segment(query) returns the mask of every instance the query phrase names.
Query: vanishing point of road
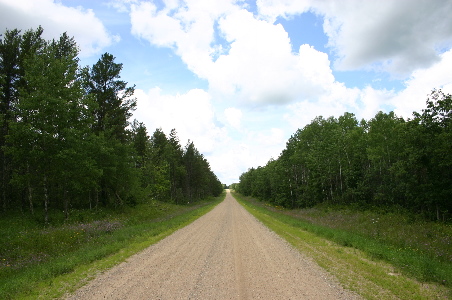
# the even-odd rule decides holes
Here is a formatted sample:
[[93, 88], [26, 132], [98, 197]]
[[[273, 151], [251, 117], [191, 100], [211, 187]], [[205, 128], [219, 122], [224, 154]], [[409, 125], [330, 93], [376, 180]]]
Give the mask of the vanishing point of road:
[[325, 271], [259, 222], [238, 203], [228, 191], [225, 200], [208, 213], [189, 225], [177, 231], [171, 235], [95, 278], [67, 299], [358, 299], [356, 295], [344, 289]]

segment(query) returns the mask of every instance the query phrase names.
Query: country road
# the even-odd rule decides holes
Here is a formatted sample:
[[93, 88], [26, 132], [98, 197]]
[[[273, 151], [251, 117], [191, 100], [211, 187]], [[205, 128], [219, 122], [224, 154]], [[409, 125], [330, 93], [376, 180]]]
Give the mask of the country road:
[[334, 279], [310, 259], [305, 257], [278, 236], [261, 224], [239, 204], [228, 191], [225, 200], [208, 213], [191, 224], [108, 271], [102, 274], [67, 299], [358, 299], [356, 295], [340, 287]]

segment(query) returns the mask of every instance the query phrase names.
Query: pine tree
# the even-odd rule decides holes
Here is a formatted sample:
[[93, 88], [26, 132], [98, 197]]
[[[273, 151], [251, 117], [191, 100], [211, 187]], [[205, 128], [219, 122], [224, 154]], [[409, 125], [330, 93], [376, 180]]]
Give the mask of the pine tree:
[[133, 96], [135, 87], [128, 87], [127, 82], [120, 80], [120, 73], [122, 69], [122, 64], [114, 62], [115, 57], [106, 52], [92, 68], [87, 67], [83, 70], [84, 86], [87, 95], [93, 98], [95, 105], [93, 111], [93, 116], [94, 120], [93, 131], [100, 139], [100, 146], [97, 161], [103, 172], [100, 184], [100, 195], [102, 203], [106, 205], [110, 200], [114, 199], [115, 205], [122, 205], [127, 199], [135, 199], [133, 186], [138, 185], [138, 176], [133, 166], [134, 162], [132, 157], [133, 147], [129, 142], [130, 133], [127, 129], [128, 121], [136, 107], [136, 100]]

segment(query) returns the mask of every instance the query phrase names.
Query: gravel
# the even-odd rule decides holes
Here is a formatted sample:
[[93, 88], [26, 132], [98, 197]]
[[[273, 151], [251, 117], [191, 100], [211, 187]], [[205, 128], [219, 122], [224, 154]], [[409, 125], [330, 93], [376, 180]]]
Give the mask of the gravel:
[[177, 231], [165, 239], [100, 275], [66, 299], [360, 299], [357, 295], [341, 287], [335, 278], [291, 246], [249, 214], [228, 192], [225, 200], [208, 213], [189, 225]]

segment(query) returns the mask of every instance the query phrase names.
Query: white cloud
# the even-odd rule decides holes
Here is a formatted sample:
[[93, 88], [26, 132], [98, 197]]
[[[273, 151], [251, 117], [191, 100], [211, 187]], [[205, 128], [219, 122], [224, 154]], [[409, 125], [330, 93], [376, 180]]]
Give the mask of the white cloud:
[[92, 10], [79, 7], [75, 8], [65, 6], [60, 3], [49, 0], [26, 0], [16, 1], [0, 0], [0, 28], [2, 28], [2, 32], [7, 29], [23, 29], [21, 30], [36, 29], [40, 24], [44, 30], [43, 37], [47, 39], [58, 38], [63, 32], [67, 32], [69, 36], [74, 36], [77, 43], [81, 50], [81, 57], [87, 57], [99, 53], [104, 48], [119, 40], [119, 37], [113, 36], [108, 33], [101, 21], [97, 18]]
[[416, 69], [428, 67], [439, 60], [438, 45], [447, 44], [452, 45], [452, 21], [450, 17], [452, 10], [452, 3], [448, 1], [403, 0], [373, 2], [371, 1], [362, 2], [348, 1], [344, 3], [330, 2], [328, 7], [320, 8], [326, 15], [325, 29], [330, 38], [330, 43], [337, 51], [340, 58], [339, 68], [348, 69], [355, 69], [371, 65], [375, 65], [398, 75], [407, 75]]
[[217, 123], [211, 97], [207, 92], [199, 89], [193, 89], [184, 94], [171, 95], [163, 94], [161, 90], [157, 87], [146, 92], [137, 88], [135, 94], [137, 101], [137, 110], [134, 114], [134, 118], [145, 124], [150, 136], [156, 128], [162, 128], [167, 135], [172, 128], [176, 129], [181, 145], [185, 146], [188, 139], [193, 141], [198, 150], [205, 155], [215, 173], [224, 183], [230, 183], [237, 182], [238, 176], [252, 166], [265, 165], [271, 156], [277, 158], [284, 147], [287, 138], [285, 129], [272, 126], [268, 128], [245, 129], [241, 122], [241, 118], [254, 119], [250, 112], [245, 113], [238, 109], [233, 107], [225, 109], [225, 118], [229, 120], [230, 130], [234, 125], [239, 126], [242, 134], [235, 136], [228, 130], [228, 126], [222, 126]]
[[405, 117], [405, 118], [412, 117], [412, 111], [421, 112], [421, 110], [425, 108], [427, 97], [433, 89], [441, 89], [446, 93], [452, 94], [452, 73], [451, 69], [452, 63], [452, 49], [440, 55], [440, 61], [429, 68], [415, 71], [409, 79], [405, 82], [406, 88], [395, 96], [391, 101], [395, 107], [394, 111], [397, 115]]
[[225, 109], [224, 113], [227, 121], [234, 129], [239, 130], [240, 130], [241, 126], [242, 111], [239, 109], [231, 107], [232, 108], [229, 108]]
[[126, 13], [130, 12], [130, 6], [131, 4], [135, 4], [139, 1], [137, 0], [111, 0], [106, 4], [110, 7], [111, 7], [115, 8], [118, 12], [122, 13]]
[[[334, 79], [327, 54], [318, 51], [308, 45], [302, 45], [297, 53], [293, 53], [290, 39], [283, 27], [255, 17], [252, 13], [236, 5], [229, 4], [219, 8], [201, 6], [197, 1], [187, 1], [186, 6], [175, 8], [171, 6], [160, 10], [153, 4], [148, 2], [132, 5], [131, 18], [133, 34], [149, 41], [154, 45], [173, 48], [192, 72], [202, 78], [207, 79], [212, 93], [234, 95], [235, 99], [243, 103], [251, 103], [252, 105], [283, 104], [296, 100], [317, 97], [331, 89]], [[219, 42], [219, 38], [225, 41]], [[225, 43], [226, 51], [222, 43]]]
[[225, 134], [223, 129], [219, 127], [215, 124], [215, 117], [210, 95], [205, 91], [198, 89], [189, 90], [186, 94], [168, 95], [162, 94], [160, 88], [154, 88], [147, 92], [139, 89], [134, 92], [137, 99], [137, 110], [134, 115], [140, 122], [144, 122], [151, 135], [156, 128], [162, 128], [165, 133], [169, 134], [170, 130], [176, 128], [181, 145], [184, 146], [189, 139], [193, 141], [198, 150], [203, 153], [211, 152]]
[[394, 91], [383, 89], [375, 89], [369, 86], [361, 90], [359, 96], [359, 101], [361, 105], [356, 112], [358, 120], [365, 118], [364, 119], [368, 120], [372, 118], [380, 111], [386, 111], [385, 107], [390, 107], [392, 111], [393, 103], [393, 99], [395, 95]]
[[178, 1], [165, 1], [164, 9], [158, 10], [156, 5], [150, 2], [143, 2], [131, 5], [131, 14], [132, 33], [136, 36], [147, 40], [151, 43], [158, 46], [172, 48], [178, 54], [191, 70], [204, 79], [211, 63], [211, 58], [220, 48], [211, 45], [215, 37], [214, 28], [215, 21], [225, 14], [238, 8], [234, 5], [234, 1], [186, 0], [183, 4]]
[[256, 134], [254, 133], [250, 134], [250, 138], [256, 140], [256, 144], [261, 145], [267, 147], [277, 146], [278, 147], [282, 144], [284, 144], [286, 140], [285, 137], [285, 131], [279, 128], [270, 128], [269, 132], [261, 131]]
[[292, 91], [288, 87], [294, 84], [293, 79], [294, 65], [297, 59], [291, 52], [290, 41], [287, 34], [281, 25], [274, 25], [254, 18], [253, 14], [245, 10], [241, 10], [227, 16], [219, 21], [219, 27], [230, 44], [229, 53], [221, 55], [212, 65], [206, 76], [212, 89], [217, 89], [223, 92], [235, 93], [239, 92], [242, 101], [249, 101], [257, 103], [287, 102], [294, 95], [288, 95]]
[[439, 61], [439, 56], [442, 50], [452, 47], [452, 20], [450, 16], [452, 12], [452, 2], [447, 0], [430, 1], [426, 0], [404, 0], [362, 1], [349, 0], [339, 1], [293, 1], [287, 0], [281, 1], [261, 0], [256, 2], [263, 17], [274, 21], [279, 16], [288, 17], [310, 10], [324, 16], [324, 30], [329, 39], [329, 46], [333, 48], [339, 58], [336, 65], [339, 69], [348, 70], [371, 68], [392, 72], [393, 76], [406, 76], [418, 68], [426, 68]]
[[257, 0], [256, 3], [260, 17], [265, 19], [272, 23], [274, 23], [278, 17], [290, 18], [292, 16], [296, 14], [300, 14], [308, 11], [312, 8], [316, 1], [305, 0], [301, 1], [285, 0]]
[[[133, 34], [157, 46], [171, 48], [193, 73], [209, 82], [209, 91], [194, 90], [182, 95], [163, 95], [157, 88], [139, 97], [139, 106], [146, 100], [149, 108], [140, 120], [147, 117], [149, 130], [162, 126], [166, 133], [175, 126], [182, 140], [192, 138], [200, 151], [210, 151], [207, 157], [213, 169], [225, 183], [236, 180], [237, 176], [251, 166], [264, 165], [270, 157], [276, 158], [284, 147], [289, 134], [311, 122], [317, 115], [338, 117], [345, 112], [354, 113], [358, 119], [370, 119], [380, 110], [394, 109], [399, 114], [423, 108], [426, 94], [433, 88], [450, 86], [452, 81], [448, 66], [452, 65], [449, 48], [452, 43], [452, 21], [446, 16], [450, 15], [450, 5], [440, 1], [433, 3], [422, 0], [388, 0], [376, 3], [369, 1], [325, 1], [257, 0], [258, 15], [246, 10], [242, 2], [189, 0], [185, 1], [165, 1], [166, 6], [157, 8], [152, 2], [142, 2], [131, 5], [130, 14]], [[294, 52], [288, 34], [282, 25], [274, 24], [278, 16], [288, 17], [310, 11], [325, 17], [324, 30], [328, 37], [330, 46], [336, 56], [330, 57], [308, 45], [302, 45]], [[367, 86], [361, 89], [347, 87], [334, 78], [330, 59], [336, 59], [335, 66], [343, 70], [368, 69], [391, 72], [392, 76], [411, 76], [406, 82], [407, 88], [401, 92]], [[212, 106], [212, 101], [221, 106], [219, 119], [226, 125], [219, 127]], [[191, 112], [190, 100], [200, 109], [196, 112]], [[421, 98], [419, 104], [413, 97]], [[186, 119], [191, 114], [196, 117]]]
[[232, 140], [228, 140], [227, 144], [223, 142], [223, 146], [213, 155], [206, 157], [210, 164], [212, 169], [222, 182], [228, 184], [238, 182], [238, 177], [250, 167], [257, 163], [255, 160], [256, 156], [247, 144]]
[[321, 116], [326, 119], [332, 116], [337, 118], [347, 112], [353, 113], [358, 120], [364, 119], [368, 120], [374, 117], [377, 112], [381, 110], [385, 111], [387, 107], [392, 107], [396, 95], [392, 90], [376, 89], [368, 86], [361, 90], [356, 88], [350, 89], [339, 83], [335, 83], [330, 91], [315, 101], [310, 101], [306, 100], [297, 102], [288, 106], [288, 112], [284, 114], [284, 119], [289, 122], [292, 131], [302, 128], [311, 122], [316, 117]]
[[221, 143], [213, 155], [207, 156], [213, 171], [219, 176], [223, 182], [228, 184], [238, 182], [238, 177], [249, 168], [265, 165], [271, 157], [276, 159], [284, 147], [287, 139], [283, 130], [278, 128], [272, 128], [268, 130], [256, 131], [249, 131], [241, 137], [243, 139], [233, 139], [226, 137]]

